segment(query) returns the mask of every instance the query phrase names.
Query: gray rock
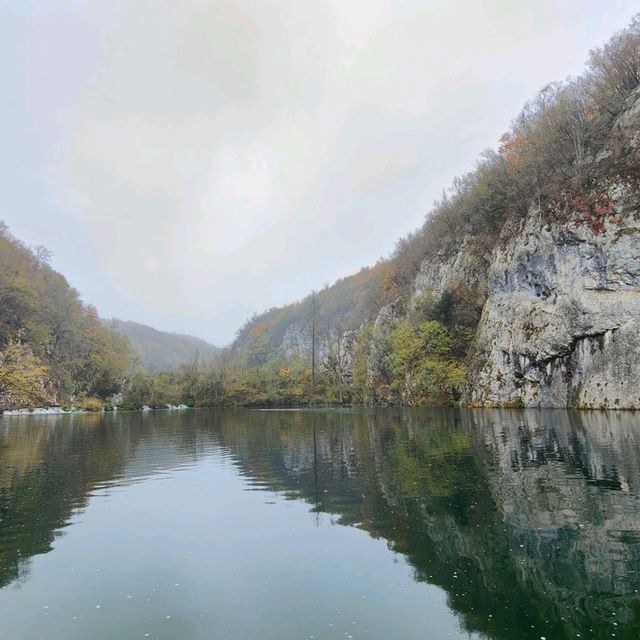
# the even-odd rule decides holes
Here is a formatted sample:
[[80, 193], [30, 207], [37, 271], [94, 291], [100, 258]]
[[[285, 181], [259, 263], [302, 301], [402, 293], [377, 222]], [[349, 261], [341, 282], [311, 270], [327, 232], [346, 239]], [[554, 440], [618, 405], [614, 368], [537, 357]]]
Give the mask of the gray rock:
[[547, 407], [640, 408], [640, 236], [639, 207], [629, 183], [617, 182], [604, 187], [616, 214], [604, 217], [602, 228], [587, 224], [579, 211], [571, 211], [568, 220], [550, 223], [537, 211], [531, 210], [527, 218], [494, 253], [488, 277], [489, 294], [478, 329], [475, 361], [467, 395], [470, 403], [485, 405], [518, 404]]
[[465, 237], [458, 250], [452, 254], [442, 252], [423, 261], [416, 277], [412, 305], [426, 292], [437, 298], [447, 290], [454, 289], [461, 285], [474, 290], [481, 297], [486, 296], [487, 288], [487, 256], [483, 256], [474, 245], [473, 238]]

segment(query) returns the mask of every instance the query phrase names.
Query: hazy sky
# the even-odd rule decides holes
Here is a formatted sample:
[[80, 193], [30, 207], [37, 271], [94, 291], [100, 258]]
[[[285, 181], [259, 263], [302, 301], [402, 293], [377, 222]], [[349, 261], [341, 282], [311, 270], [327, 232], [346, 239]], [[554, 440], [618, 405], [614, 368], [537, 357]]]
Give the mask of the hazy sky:
[[336, 0], [125, 0], [93, 1], [0, 0], [0, 135], [0, 215], [17, 237], [32, 245], [44, 244], [54, 252], [53, 263], [102, 315], [130, 319], [224, 343], [251, 313], [292, 301], [389, 253], [396, 239], [418, 226], [432, 201], [455, 175], [468, 170], [481, 150], [494, 144], [525, 101], [547, 82], [580, 72], [589, 49], [602, 43], [638, 9], [637, 1], [613, 0], [488, 1]]

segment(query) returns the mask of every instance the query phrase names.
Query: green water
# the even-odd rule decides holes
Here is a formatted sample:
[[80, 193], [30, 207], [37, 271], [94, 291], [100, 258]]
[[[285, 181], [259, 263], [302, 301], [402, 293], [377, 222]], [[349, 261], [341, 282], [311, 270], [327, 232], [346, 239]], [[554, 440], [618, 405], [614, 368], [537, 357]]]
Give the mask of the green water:
[[355, 410], [351, 411], [197, 411], [0, 418], [0, 638], [15, 639], [342, 639], [497, 639], [640, 638], [640, 415], [600, 412]]

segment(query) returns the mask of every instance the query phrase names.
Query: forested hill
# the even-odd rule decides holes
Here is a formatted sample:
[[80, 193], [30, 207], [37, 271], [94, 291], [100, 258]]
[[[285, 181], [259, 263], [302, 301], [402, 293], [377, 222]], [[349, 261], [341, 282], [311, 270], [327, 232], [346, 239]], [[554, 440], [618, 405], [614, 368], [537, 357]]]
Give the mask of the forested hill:
[[205, 341], [192, 336], [163, 332], [141, 324], [116, 320], [101, 320], [94, 306], [85, 304], [63, 276], [50, 266], [50, 253], [43, 247], [30, 248], [12, 235], [0, 220], [0, 411], [16, 408], [52, 405], [73, 405], [78, 408], [99, 409], [115, 394], [129, 391], [132, 379], [139, 380], [144, 371], [159, 371], [174, 372], [185, 366], [210, 364], [219, 350]]
[[12, 236], [5, 225], [0, 221], [0, 411], [9, 408], [49, 404], [64, 404], [72, 399], [98, 406], [96, 398], [105, 398], [120, 390], [131, 368], [130, 351], [125, 337], [113, 332], [102, 324], [95, 308], [82, 302], [77, 291], [70, 286], [64, 277], [49, 265], [49, 252], [41, 247], [31, 249]]
[[[231, 348], [248, 366], [258, 366], [277, 360], [292, 361], [310, 350], [310, 331], [312, 312], [312, 296], [304, 299], [282, 307], [274, 308], [251, 318], [238, 330], [236, 338]], [[314, 294], [314, 309], [318, 333], [324, 343], [332, 336], [341, 334], [345, 331], [358, 329], [364, 319], [374, 317], [392, 293], [387, 292], [387, 287], [394, 287], [389, 281], [389, 262], [382, 260], [372, 267], [365, 267], [355, 274], [341, 279]]]
[[148, 371], [175, 371], [187, 365], [210, 363], [220, 351], [217, 347], [199, 338], [189, 335], [160, 331], [149, 326], [130, 321], [125, 321], [118, 319], [104, 320], [105, 326], [117, 333], [127, 337], [135, 356], [138, 365]]

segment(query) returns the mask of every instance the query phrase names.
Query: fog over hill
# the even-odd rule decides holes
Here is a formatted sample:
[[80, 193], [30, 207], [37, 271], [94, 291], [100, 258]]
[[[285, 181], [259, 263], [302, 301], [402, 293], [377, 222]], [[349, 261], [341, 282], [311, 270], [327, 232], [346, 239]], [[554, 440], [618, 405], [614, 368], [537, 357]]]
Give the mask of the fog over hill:
[[190, 335], [161, 331], [139, 323], [117, 319], [109, 319], [104, 322], [112, 331], [127, 337], [140, 365], [145, 369], [156, 371], [173, 371], [197, 361], [202, 363], [211, 361], [219, 351], [218, 347], [202, 339]]

